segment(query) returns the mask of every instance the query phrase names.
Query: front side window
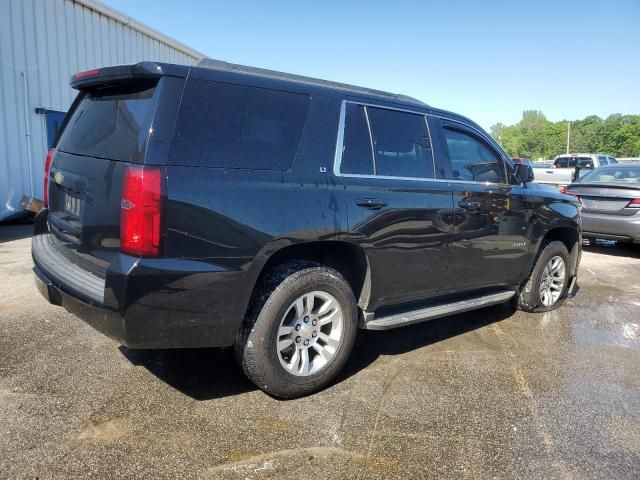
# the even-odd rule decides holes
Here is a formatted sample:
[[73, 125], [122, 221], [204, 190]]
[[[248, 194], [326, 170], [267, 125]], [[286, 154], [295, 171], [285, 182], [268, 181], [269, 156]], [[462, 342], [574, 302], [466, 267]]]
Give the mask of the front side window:
[[457, 130], [445, 127], [444, 134], [449, 152], [449, 156], [451, 163], [451, 172], [448, 176], [448, 179], [456, 180], [498, 183], [505, 183], [505, 176], [502, 161], [495, 151], [489, 148], [486, 144], [470, 134]]
[[568, 159], [567, 157], [559, 157], [555, 162], [555, 167], [558, 168], [567, 168], [569, 164]]

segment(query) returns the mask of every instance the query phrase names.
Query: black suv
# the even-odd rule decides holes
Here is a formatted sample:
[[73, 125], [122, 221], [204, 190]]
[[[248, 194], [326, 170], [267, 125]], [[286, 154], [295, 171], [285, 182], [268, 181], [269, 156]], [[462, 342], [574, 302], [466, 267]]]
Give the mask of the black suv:
[[54, 304], [63, 306], [103, 333], [131, 348], [160, 348], [234, 346], [240, 365], [258, 387], [275, 396], [289, 398], [316, 391], [332, 380], [349, 358], [357, 328], [383, 330], [508, 301], [529, 312], [557, 309], [574, 285], [581, 249], [579, 209], [575, 199], [533, 184], [530, 166], [515, 164], [477, 124], [461, 116], [434, 108], [409, 97], [298, 76], [207, 60], [196, 67], [147, 62], [77, 73], [70, 82], [79, 93], [46, 160], [45, 207], [37, 216], [32, 247], [38, 289]]

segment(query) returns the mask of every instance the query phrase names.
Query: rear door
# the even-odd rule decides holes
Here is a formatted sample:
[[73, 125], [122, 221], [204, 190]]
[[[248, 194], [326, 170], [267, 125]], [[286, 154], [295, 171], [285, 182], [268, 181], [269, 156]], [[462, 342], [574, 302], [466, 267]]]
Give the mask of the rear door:
[[445, 175], [453, 192], [454, 223], [448, 274], [446, 278], [446, 290], [453, 292], [516, 284], [520, 282], [529, 252], [528, 231], [532, 210], [526, 192], [508, 183], [504, 156], [499, 152], [485, 135], [474, 127], [458, 121], [431, 117], [432, 130], [439, 140], [436, 152], [444, 157], [441, 162], [445, 167]]
[[424, 114], [344, 101], [341, 114], [341, 128], [336, 157], [335, 174], [342, 177], [347, 205], [350, 240], [361, 245], [365, 251], [371, 268], [371, 297], [366, 309], [371, 311], [381, 306], [414, 301], [438, 294], [448, 267], [451, 231], [452, 207], [451, 190], [446, 182], [436, 180], [433, 154], [428, 126]]

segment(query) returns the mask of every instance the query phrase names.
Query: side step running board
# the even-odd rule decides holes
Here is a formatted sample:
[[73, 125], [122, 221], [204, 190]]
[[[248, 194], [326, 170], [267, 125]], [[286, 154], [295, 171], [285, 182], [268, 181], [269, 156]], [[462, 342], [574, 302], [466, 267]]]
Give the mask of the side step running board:
[[[459, 313], [502, 303], [508, 300], [517, 293], [513, 291], [504, 291], [448, 303], [435, 304], [429, 307], [387, 316], [365, 321], [364, 328], [368, 330], [385, 330], [417, 323], [441, 317]], [[369, 315], [365, 314], [365, 318]]]

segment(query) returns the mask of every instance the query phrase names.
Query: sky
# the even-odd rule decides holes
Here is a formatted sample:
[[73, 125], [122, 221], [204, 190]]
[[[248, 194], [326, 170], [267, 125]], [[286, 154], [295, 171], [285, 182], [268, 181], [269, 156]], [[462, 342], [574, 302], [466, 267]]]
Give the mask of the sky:
[[552, 121], [580, 119], [593, 114], [605, 117], [613, 113], [640, 114], [640, 0], [481, 1], [477, 0], [370, 1], [325, 0], [313, 2], [283, 0], [218, 2], [213, 0], [102, 0], [108, 5], [213, 58], [230, 62], [277, 70], [410, 95], [428, 104], [468, 116], [487, 129], [497, 121], [509, 125], [519, 122], [524, 110], [540, 110]]

